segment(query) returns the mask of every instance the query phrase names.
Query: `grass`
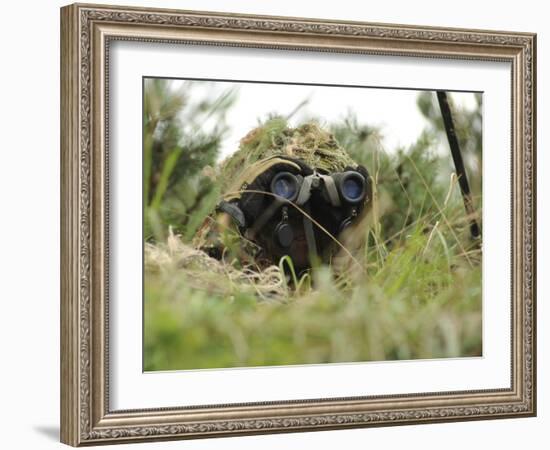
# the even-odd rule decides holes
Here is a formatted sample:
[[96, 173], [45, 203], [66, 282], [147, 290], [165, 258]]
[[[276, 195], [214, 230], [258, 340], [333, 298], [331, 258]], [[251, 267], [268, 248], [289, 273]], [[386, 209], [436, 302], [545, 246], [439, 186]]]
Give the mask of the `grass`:
[[377, 246], [372, 246], [360, 256], [364, 271], [360, 274], [349, 272], [336, 276], [328, 265], [319, 267], [304, 278], [288, 284], [280, 267], [274, 266], [261, 273], [234, 268], [229, 262], [221, 263], [184, 244], [177, 236], [171, 235], [165, 245], [149, 245], [146, 253], [145, 316], [145, 371], [160, 370], [303, 364], [469, 356], [481, 356], [481, 279], [480, 250], [470, 249], [467, 258], [463, 251], [463, 243], [455, 239], [443, 220], [430, 223], [425, 218], [404, 231], [397, 242], [380, 257]]
[[[203, 102], [193, 103], [195, 84], [186, 84], [181, 91], [173, 92], [168, 81], [152, 80], [145, 83], [144, 122], [144, 365], [145, 371], [217, 368], [478, 356], [482, 354], [482, 279], [480, 246], [469, 239], [468, 224], [450, 158], [435, 151], [444, 138], [440, 116], [433, 103], [433, 93], [419, 93], [418, 106], [432, 124], [421, 132], [416, 143], [407, 149], [399, 148], [390, 154], [384, 151], [381, 132], [351, 116], [341, 122], [321, 127], [306, 123], [293, 130], [283, 117], [268, 119], [241, 140], [239, 150], [220, 167], [216, 157], [227, 126], [224, 116], [235, 100], [232, 89], [217, 98], [205, 98]], [[240, 252], [226, 252], [226, 259], [220, 262], [193, 247], [194, 239], [222, 193], [226, 193], [240, 172], [259, 158], [287, 149], [310, 164], [333, 164], [327, 169], [340, 170], [351, 162], [366, 165], [373, 180], [373, 199], [367, 227], [359, 226], [350, 240], [342, 236], [342, 243], [353, 256], [335, 260], [300, 277], [292, 270], [292, 261], [287, 257], [260, 271], [245, 265], [246, 261], [229, 259]], [[455, 110], [458, 133], [468, 166], [477, 219], [481, 223], [481, 108], [472, 113]], [[227, 235], [227, 247], [241, 249], [243, 243], [238, 235]], [[203, 118], [213, 116], [217, 125], [211, 133], [203, 130]]]

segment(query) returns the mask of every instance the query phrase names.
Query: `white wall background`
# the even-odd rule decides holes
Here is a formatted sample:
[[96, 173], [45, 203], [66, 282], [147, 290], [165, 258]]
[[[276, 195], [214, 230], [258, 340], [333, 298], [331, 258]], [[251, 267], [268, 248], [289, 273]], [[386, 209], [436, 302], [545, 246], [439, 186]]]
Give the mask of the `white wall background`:
[[[2, 4], [0, 92], [0, 148], [2, 152], [0, 181], [1, 291], [2, 308], [0, 314], [0, 412], [2, 421], [1, 448], [49, 449], [63, 447], [58, 442], [59, 394], [59, 77], [59, 8], [63, 1], [27, 1]], [[550, 97], [545, 81], [550, 77], [548, 15], [543, 2], [525, 0], [520, 3], [501, 0], [493, 3], [468, 0], [457, 2], [389, 0], [382, 2], [361, 2], [350, 0], [326, 3], [285, 0], [181, 0], [145, 1], [118, 2], [132, 5], [370, 21], [379, 22], [530, 31], [538, 33], [538, 149], [539, 198], [538, 227], [538, 268], [539, 416], [535, 418], [339, 431], [141, 444], [139, 449], [182, 448], [188, 449], [325, 448], [397, 448], [403, 446], [428, 449], [501, 448], [547, 448], [550, 404], [548, 354], [550, 309], [545, 301], [550, 287], [548, 282], [549, 258], [543, 255], [549, 251], [550, 237], [544, 230], [549, 230], [550, 210], [544, 196], [550, 191], [550, 179], [544, 171], [549, 168], [548, 139], [544, 125], [550, 120]]]

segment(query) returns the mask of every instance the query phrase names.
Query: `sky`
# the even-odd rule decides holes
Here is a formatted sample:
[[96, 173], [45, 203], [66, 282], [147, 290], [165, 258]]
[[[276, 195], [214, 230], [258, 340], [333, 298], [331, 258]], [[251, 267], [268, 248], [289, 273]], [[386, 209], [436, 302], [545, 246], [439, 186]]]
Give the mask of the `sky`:
[[[306, 102], [290, 119], [291, 126], [299, 124], [313, 117], [319, 118], [327, 123], [342, 121], [350, 111], [357, 115], [359, 123], [379, 127], [382, 137], [382, 144], [387, 152], [392, 153], [400, 147], [408, 147], [414, 143], [428, 122], [420, 112], [416, 104], [419, 91], [413, 90], [353, 87], [338, 87], [270, 84], [266, 83], [246, 83], [218, 82], [212, 83], [194, 82], [192, 101], [199, 101], [206, 96], [217, 97], [229, 88], [237, 89], [238, 93], [237, 100], [228, 113], [227, 118], [229, 130], [221, 146], [219, 160], [223, 159], [238, 149], [240, 139], [257, 126], [260, 119], [265, 119], [268, 114], [275, 113], [286, 116], [295, 110], [302, 102]], [[474, 93], [450, 93], [457, 105], [473, 110], [476, 106]], [[186, 81], [174, 79], [172, 89], [178, 89]], [[206, 129], [215, 126], [207, 121], [201, 125]], [[437, 102], [434, 92], [434, 102]]]

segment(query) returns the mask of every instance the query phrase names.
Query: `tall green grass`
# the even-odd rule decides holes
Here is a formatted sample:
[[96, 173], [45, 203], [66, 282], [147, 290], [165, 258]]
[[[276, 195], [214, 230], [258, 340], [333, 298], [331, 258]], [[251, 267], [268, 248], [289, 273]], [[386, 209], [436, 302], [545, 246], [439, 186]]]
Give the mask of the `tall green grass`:
[[212, 285], [222, 283], [222, 289], [209, 290], [208, 275], [202, 277], [203, 285], [199, 287], [177, 263], [148, 271], [145, 291], [145, 370], [185, 369], [404, 359], [452, 357], [481, 355], [481, 272], [479, 264], [472, 268], [436, 228], [431, 234], [424, 231], [426, 224], [420, 221], [398, 245], [389, 250], [382, 264], [377, 264], [359, 279], [336, 278], [329, 267], [319, 267], [313, 273], [313, 288], [306, 278], [298, 290], [288, 287], [287, 298], [260, 299], [253, 289], [247, 289], [220, 274]]

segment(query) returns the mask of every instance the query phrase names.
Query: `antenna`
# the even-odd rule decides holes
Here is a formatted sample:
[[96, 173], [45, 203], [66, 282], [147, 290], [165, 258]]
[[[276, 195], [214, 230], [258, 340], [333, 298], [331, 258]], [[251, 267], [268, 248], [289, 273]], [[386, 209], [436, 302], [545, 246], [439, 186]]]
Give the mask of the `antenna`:
[[447, 93], [444, 91], [437, 91], [437, 96], [442, 115], [445, 128], [453, 160], [457, 174], [466, 212], [470, 219], [470, 233], [473, 240], [478, 240], [480, 237], [480, 229], [475, 217], [475, 212], [472, 200], [470, 188], [461, 152], [456, 134], [451, 111], [448, 101]]

